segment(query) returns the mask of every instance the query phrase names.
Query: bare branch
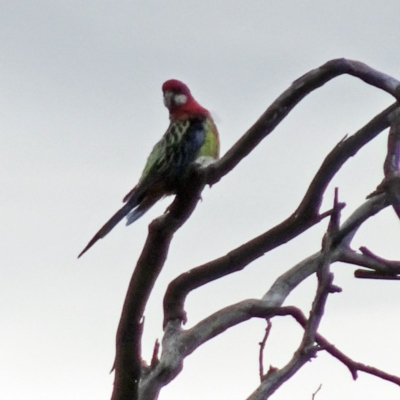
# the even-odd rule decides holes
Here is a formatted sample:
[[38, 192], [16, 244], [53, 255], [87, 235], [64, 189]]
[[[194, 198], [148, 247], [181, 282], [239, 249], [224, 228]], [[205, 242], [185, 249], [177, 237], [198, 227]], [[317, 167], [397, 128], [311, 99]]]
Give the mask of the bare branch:
[[342, 251], [339, 258], [339, 261], [347, 263], [364, 267], [370, 269], [383, 275], [396, 275], [399, 271], [399, 266], [388, 261], [386, 263], [382, 260], [377, 259], [364, 254], [358, 253], [350, 249]]
[[316, 294], [305, 330], [302, 342], [298, 350], [304, 353], [310, 352], [311, 357], [313, 353], [313, 349], [309, 350], [314, 344], [318, 328], [323, 315], [326, 302], [332, 286], [333, 278], [333, 274], [330, 273], [330, 266], [333, 261], [332, 255], [333, 251], [333, 241], [334, 235], [339, 231], [340, 217], [340, 211], [338, 199], [338, 191], [336, 187], [335, 191], [334, 206], [327, 232], [324, 237], [322, 245], [320, 264], [317, 269], [318, 285]]
[[154, 346], [153, 351], [153, 353], [150, 366], [153, 369], [158, 365], [159, 361], [158, 355], [159, 353], [160, 344], [158, 340], [159, 339], [157, 339]]
[[[359, 255], [348, 248], [355, 232], [363, 222], [389, 205], [384, 194], [368, 200], [353, 212], [340, 228], [333, 239], [337, 247], [332, 253], [332, 262], [338, 261], [347, 262], [358, 265], [363, 265], [356, 262], [357, 258], [349, 260], [350, 255]], [[318, 265], [320, 264], [321, 252], [317, 252], [304, 260], [280, 276], [274, 283], [268, 291], [261, 299], [265, 301], [271, 306], [277, 307], [282, 305], [289, 293], [305, 279], [317, 271]], [[341, 238], [342, 246], [337, 246], [338, 238]]]
[[[345, 365], [349, 370], [354, 380], [356, 380], [358, 376], [358, 371], [364, 372], [400, 386], [400, 377], [395, 376], [373, 367], [354, 361], [339, 350], [321, 335], [317, 333], [316, 336], [316, 341], [321, 350], [325, 350], [326, 351]], [[274, 371], [269, 375], [267, 373], [268, 380], [264, 380], [259, 387], [247, 400], [266, 400], [276, 389], [277, 382], [281, 379], [289, 374], [293, 375], [298, 369], [294, 371], [293, 358], [284, 368]], [[304, 328], [307, 326], [307, 319], [301, 311], [294, 307], [283, 307], [276, 309], [274, 313], [276, 316], [281, 315], [290, 315]], [[257, 307], [254, 303], [253, 313], [261, 318], [267, 313], [267, 309], [262, 310], [263, 307], [260, 303]]]
[[[241, 270], [254, 260], [262, 256], [267, 252], [289, 241], [320, 221], [321, 217], [318, 213], [326, 187], [335, 174], [348, 159], [380, 132], [388, 126], [388, 116], [396, 109], [397, 103], [386, 109], [352, 136], [340, 142], [328, 155], [317, 172], [297, 210], [287, 219], [270, 230], [235, 249], [224, 256], [195, 268], [181, 275], [171, 282], [167, 290], [164, 300], [164, 325], [168, 320], [177, 318], [186, 321], [184, 306], [185, 299], [189, 292], [203, 285], [227, 275]], [[353, 225], [349, 229], [354, 230]]]
[[[142, 318], [147, 301], [156, 280], [165, 262], [173, 235], [184, 223], [194, 210], [204, 185], [215, 183], [230, 171], [264, 139], [305, 96], [335, 77], [342, 74], [349, 74], [357, 77], [372, 85], [385, 91], [398, 98], [399, 84], [396, 80], [359, 62], [342, 59], [331, 61], [301, 77], [271, 105], [255, 124], [219, 161], [207, 166], [193, 166], [193, 173], [180, 189], [167, 214], [152, 222], [149, 228], [149, 235], [130, 282], [117, 333], [114, 388], [112, 400], [120, 400], [128, 398], [138, 399], [137, 387], [140, 378], [141, 352], [140, 346], [143, 326]], [[227, 255], [188, 272], [185, 277], [180, 277], [171, 284], [165, 298], [165, 321], [171, 321], [175, 318], [185, 320], [184, 303], [187, 294], [195, 288], [243, 268], [266, 252], [290, 240], [320, 221], [327, 213], [319, 214], [323, 195], [329, 182], [343, 164], [361, 148], [388, 126], [388, 115], [399, 106], [395, 103], [379, 115], [353, 136], [343, 141], [330, 153], [317, 173], [297, 210], [290, 217], [274, 228], [234, 250]], [[176, 341], [180, 334], [179, 326], [172, 322], [168, 325], [164, 341], [170, 339]], [[163, 382], [169, 381], [174, 373], [162, 377]], [[162, 371], [161, 362], [153, 371]], [[175, 371], [180, 369], [179, 360]], [[167, 333], [174, 333], [173, 339]]]
[[359, 269], [354, 271], [354, 276], [357, 278], [365, 279], [384, 280], [400, 280], [400, 276], [398, 275], [383, 274], [375, 271], [370, 271], [362, 269]]
[[[145, 377], [141, 383], [141, 400], [152, 400], [162, 387], [177, 376], [182, 369], [183, 359], [194, 351], [205, 342], [224, 332], [228, 329], [253, 317], [270, 319], [274, 316], [292, 315], [304, 327], [307, 320], [301, 312], [292, 307], [280, 307], [288, 295], [297, 285], [316, 271], [323, 260], [323, 252], [320, 251], [301, 262], [280, 276], [261, 300], [246, 300], [220, 310], [201, 321], [189, 330], [185, 331], [181, 330], [180, 320], [171, 321], [167, 324], [163, 344], [163, 351], [159, 363], [149, 377]], [[382, 200], [386, 195], [381, 195], [366, 201], [362, 206], [355, 210], [336, 232], [336, 224], [333, 225], [333, 236], [330, 242], [335, 243], [335, 248], [331, 250], [331, 262], [342, 260], [342, 254], [349, 244], [346, 234], [352, 234], [348, 227], [351, 226], [353, 230], [386, 206]], [[317, 335], [315, 339], [319, 345], [341, 360], [347, 360], [344, 355], [327, 342], [320, 341], [322, 337]], [[337, 246], [335, 237], [343, 237], [343, 245]]]
[[384, 185], [389, 197], [389, 199], [398, 217], [400, 218], [400, 111], [392, 112], [391, 119], [391, 126], [388, 137], [388, 150], [384, 165], [384, 172], [385, 174]]
[[385, 91], [398, 99], [399, 97], [400, 84], [397, 80], [389, 76], [371, 68], [365, 64], [356, 61], [344, 59], [334, 59], [315, 69], [307, 73], [293, 83], [282, 95], [277, 98], [259, 119], [242, 137], [218, 162], [214, 164], [208, 172], [207, 183], [215, 183], [230, 171], [245, 157], [267, 136], [273, 131], [276, 127], [303, 98], [332, 79], [343, 74], [348, 74], [356, 77], [369, 84]]
[[361, 266], [372, 270], [373, 271], [361, 270], [355, 270], [355, 277], [359, 278], [370, 279], [400, 280], [400, 261], [388, 260], [378, 256], [373, 253], [365, 247], [360, 247], [361, 254], [357, 253], [349, 249], [343, 252], [340, 258], [341, 261]]
[[293, 376], [304, 364], [312, 359], [320, 348], [315, 345], [319, 325], [323, 315], [325, 306], [328, 296], [332, 291], [333, 274], [331, 274], [329, 269], [332, 262], [333, 238], [339, 229], [340, 215], [340, 209], [338, 199], [338, 189], [335, 190], [334, 206], [329, 225], [322, 244], [321, 256], [317, 271], [318, 285], [315, 297], [312, 306], [309, 317], [304, 327], [304, 332], [302, 340], [297, 350], [294, 354], [292, 358], [283, 368], [275, 370], [265, 376], [265, 378], [257, 389], [247, 400], [257, 400], [266, 399], [280, 387], [285, 382]]
[[[400, 377], [385, 373], [385, 372], [373, 367], [368, 366], [364, 364], [357, 362], [351, 359], [339, 350], [333, 345], [329, 342], [321, 335], [317, 333], [316, 340], [320, 347], [326, 351], [345, 365], [349, 370], [354, 380], [356, 380], [358, 376], [357, 372], [361, 371], [388, 381], [400, 386]], [[303, 314], [299, 310], [293, 309], [291, 314], [302, 327], [306, 326], [307, 320]]]
[[201, 179], [197, 178], [198, 170], [193, 168], [190, 175], [195, 179], [189, 179], [186, 185], [181, 189], [184, 193], [178, 193], [167, 214], [153, 221], [149, 227], [149, 234], [142, 252], [132, 276], [124, 303], [116, 338], [116, 355], [114, 364], [115, 372], [114, 388], [111, 400], [124, 400], [128, 398], [138, 399], [138, 385], [141, 374], [141, 341], [143, 329], [142, 319], [145, 307], [156, 280], [165, 262], [174, 232], [187, 220], [195, 208], [201, 192], [204, 187], [204, 183]]
[[262, 381], [263, 380], [264, 372], [263, 357], [265, 346], [269, 336], [272, 326], [270, 319], [266, 319], [267, 323], [267, 327], [266, 327], [264, 336], [262, 340], [259, 344], [260, 345], [259, 356], [259, 371], [260, 381]]
[[317, 393], [321, 390], [322, 386], [322, 384], [320, 384], [316, 391], [312, 394], [312, 400], [315, 400]]
[[345, 222], [338, 233], [335, 238], [335, 243], [345, 242], [346, 245], [349, 246], [351, 241], [359, 228], [366, 220], [375, 215], [388, 206], [390, 203], [386, 194], [382, 194], [370, 198], [359, 207]]

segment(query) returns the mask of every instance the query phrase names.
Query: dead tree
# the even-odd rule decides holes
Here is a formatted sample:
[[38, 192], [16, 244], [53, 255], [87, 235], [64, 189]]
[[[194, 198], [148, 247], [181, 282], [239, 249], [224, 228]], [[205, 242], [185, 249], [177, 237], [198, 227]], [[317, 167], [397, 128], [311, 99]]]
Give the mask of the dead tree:
[[[385, 260], [364, 247], [356, 251], [351, 248], [352, 239], [362, 224], [386, 207], [392, 206], [400, 218], [400, 112], [399, 107], [400, 83], [395, 79], [356, 61], [336, 58], [298, 78], [282, 95], [277, 98], [258, 120], [220, 160], [209, 165], [194, 163], [189, 176], [165, 214], [150, 223], [148, 237], [133, 273], [126, 296], [116, 337], [115, 379], [112, 400], [156, 400], [161, 389], [176, 377], [183, 368], [183, 360], [204, 343], [223, 333], [229, 328], [253, 318], [271, 319], [277, 316], [291, 317], [304, 328], [304, 334], [301, 343], [291, 360], [282, 368], [264, 372], [260, 355], [260, 384], [246, 399], [251, 400], [266, 399], [321, 350], [327, 352], [348, 368], [353, 378], [361, 371], [400, 385], [400, 378], [353, 360], [334, 346], [317, 332], [329, 294], [340, 290], [333, 282], [333, 275], [330, 271], [331, 264], [339, 261], [363, 267], [354, 271], [357, 278], [383, 279], [400, 279], [400, 261]], [[300, 204], [289, 217], [269, 230], [214, 260], [191, 269], [170, 282], [164, 298], [164, 333], [159, 356], [157, 343], [150, 366], [142, 360], [141, 349], [145, 307], [156, 280], [166, 260], [173, 235], [193, 213], [205, 185], [215, 185], [272, 132], [297, 104], [310, 93], [341, 74], [349, 74], [394, 96], [396, 102], [376, 116], [356, 133], [341, 140], [326, 157], [310, 184]], [[185, 331], [183, 326], [187, 318], [185, 299], [193, 290], [230, 274], [239, 272], [266, 253], [298, 236], [325, 218], [329, 218], [329, 226], [323, 238], [320, 251], [308, 257], [281, 275], [262, 298], [245, 300], [219, 310]], [[340, 221], [340, 213], [343, 206], [336, 190], [334, 204], [330, 210], [321, 211], [322, 199], [329, 183], [349, 158], [355, 156], [360, 149], [390, 126], [387, 155], [384, 165], [385, 178], [364, 203], [356, 209], [346, 221]], [[315, 273], [318, 283], [310, 314], [305, 316], [297, 307], [281, 305], [289, 294], [297, 285]], [[269, 325], [261, 345], [261, 353], [270, 329]]]

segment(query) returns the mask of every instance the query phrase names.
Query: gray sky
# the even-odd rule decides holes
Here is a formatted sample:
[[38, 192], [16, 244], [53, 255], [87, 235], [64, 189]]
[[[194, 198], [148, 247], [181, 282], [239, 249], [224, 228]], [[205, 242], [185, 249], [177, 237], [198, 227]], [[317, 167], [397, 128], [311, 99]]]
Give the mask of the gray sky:
[[[77, 262], [76, 256], [99, 227], [119, 208], [123, 197], [136, 183], [148, 154], [168, 126], [167, 111], [162, 105], [161, 86], [166, 79], [177, 78], [186, 82], [199, 102], [213, 112], [220, 131], [223, 153], [249, 128], [269, 104], [298, 77], [332, 58], [343, 57], [360, 60], [399, 79], [400, 52], [399, 1], [391, 1], [215, 1], [38, 1], [24, 2], [0, 1], [0, 117], [1, 147], [0, 305], [2, 324], [0, 331], [0, 397], [7, 399], [101, 400], [110, 398], [113, 376], [109, 374], [113, 361], [115, 333], [128, 282], [146, 236], [148, 223], [163, 212], [171, 199], [164, 200], [130, 228], [121, 225]], [[216, 186], [207, 190], [193, 217], [177, 234], [168, 259], [147, 308], [144, 347], [145, 357], [150, 357], [154, 340], [161, 337], [161, 304], [167, 283], [183, 271], [223, 254], [286, 218], [296, 207], [325, 154], [346, 134], [355, 131], [394, 100], [389, 96], [353, 78], [341, 76], [304, 100], [267, 140]], [[371, 282], [354, 280], [352, 266], [335, 265], [335, 283], [345, 290], [330, 297], [321, 333], [356, 360], [399, 375], [398, 317], [399, 289], [397, 282]], [[266, 325], [261, 321], [253, 321], [235, 328], [195, 352], [186, 362], [183, 373], [161, 393], [160, 399], [246, 398], [258, 384], [257, 351]], [[190, 294], [187, 305], [190, 326], [206, 315], [232, 302], [263, 295], [278, 275], [319, 248], [325, 223], [295, 241], [266, 255], [243, 271]], [[362, 374], [355, 383], [344, 366], [322, 353], [273, 396], [277, 399], [309, 399], [322, 382], [318, 400], [369, 398], [392, 400], [400, 398], [398, 387]], [[327, 191], [325, 207], [331, 207], [333, 187], [340, 186], [340, 199], [346, 202], [345, 218], [381, 180], [386, 140], [383, 134], [346, 165]], [[398, 220], [389, 208], [363, 227], [354, 241], [354, 247], [365, 245], [383, 257], [400, 259]], [[292, 320], [276, 320], [264, 364], [282, 367], [295, 350], [301, 331]], [[309, 310], [316, 281], [310, 278], [286, 302]]]

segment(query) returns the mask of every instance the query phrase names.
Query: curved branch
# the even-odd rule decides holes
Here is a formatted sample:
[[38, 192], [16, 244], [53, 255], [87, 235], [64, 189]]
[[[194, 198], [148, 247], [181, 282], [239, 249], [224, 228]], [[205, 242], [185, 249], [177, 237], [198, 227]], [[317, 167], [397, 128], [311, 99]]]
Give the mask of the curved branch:
[[178, 193], [167, 214], [153, 221], [149, 227], [149, 234], [129, 284], [117, 332], [116, 343], [116, 355], [114, 364], [115, 372], [114, 386], [112, 400], [124, 400], [128, 398], [138, 399], [138, 386], [141, 375], [141, 341], [143, 329], [143, 315], [147, 302], [156, 280], [165, 262], [174, 232], [186, 221], [194, 210], [204, 186], [204, 182], [201, 178], [198, 168], [193, 168], [187, 182], [181, 189], [184, 193]]
[[391, 114], [391, 126], [388, 138], [388, 150], [384, 165], [384, 169], [385, 177], [384, 181], [386, 190], [393, 207], [393, 208], [400, 219], [400, 111], [398, 110]]
[[[366, 201], [351, 214], [341, 226], [338, 231], [332, 239], [335, 247], [332, 251], [331, 257], [333, 262], [339, 261], [351, 263], [357, 265], [365, 265], [357, 262], [355, 257], [351, 259], [349, 257], [356, 255], [349, 247], [356, 231], [365, 221], [375, 215], [380, 211], [387, 207], [389, 203], [385, 195], [380, 195]], [[261, 299], [267, 301], [270, 306], [276, 307], [281, 306], [289, 294], [293, 290], [304, 280], [311, 275], [316, 272], [322, 255], [319, 251], [299, 263], [277, 278], [277, 279], [268, 291]]]
[[[270, 307], [266, 301], [253, 299], [249, 299], [227, 307], [208, 317], [192, 328], [184, 332], [180, 330], [178, 321], [170, 323], [163, 340], [163, 351], [159, 364], [141, 383], [140, 389], [141, 393], [140, 400], [152, 400], [156, 398], [162, 387], [175, 378], [183, 367], [183, 359], [194, 351], [197, 347], [233, 326], [253, 318], [271, 318], [277, 316], [292, 316], [304, 329], [308, 321], [301, 311], [295, 307]], [[321, 335], [317, 333], [314, 338], [320, 349], [326, 351], [341, 362], [346, 365], [352, 375], [353, 379], [357, 379], [357, 371], [361, 371], [381, 378], [396, 384], [400, 386], [400, 378], [377, 369], [352, 360], [329, 342]], [[277, 379], [281, 379], [281, 375], [271, 376], [267, 375], [260, 386], [248, 399], [254, 400], [266, 398], [265, 393], [276, 386]], [[281, 370], [283, 374], [289, 371], [293, 366], [289, 365]]]
[[[354, 380], [358, 379], [358, 371], [364, 372], [400, 386], [400, 377], [390, 374], [378, 369], [355, 361], [336, 348], [334, 345], [329, 342], [320, 334], [316, 334], [315, 339], [316, 343], [320, 346], [320, 350], [324, 350], [341, 362], [348, 368]], [[302, 356], [295, 353], [291, 361], [284, 367], [267, 375], [265, 380], [260, 385], [253, 394], [249, 396], [247, 400], [265, 400], [273, 393], [286, 377], [286, 375], [292, 375], [298, 369], [296, 363], [299, 364], [298, 360], [295, 359]], [[292, 316], [304, 329], [307, 326], [308, 320], [300, 310], [294, 307], [283, 307], [284, 312]]]
[[297, 210], [287, 219], [270, 230], [235, 249], [224, 256], [195, 268], [181, 275], [171, 282], [164, 298], [164, 324], [169, 320], [177, 318], [185, 321], [184, 302], [189, 292], [203, 285], [227, 275], [241, 270], [254, 260], [262, 256], [267, 252], [289, 241], [320, 221], [319, 209], [323, 196], [328, 184], [344, 163], [362, 147], [389, 126], [388, 117], [398, 107], [397, 102], [382, 112], [352, 136], [342, 141], [328, 154], [311, 183]]
[[271, 371], [266, 375], [257, 390], [248, 398], [252, 400], [259, 400], [266, 399], [279, 388], [282, 384], [288, 380], [306, 363], [316, 356], [317, 352], [322, 349], [315, 344], [318, 343], [318, 336], [317, 331], [324, 313], [326, 302], [329, 294], [339, 290], [332, 285], [333, 279], [333, 275], [330, 271], [330, 266], [333, 261], [332, 255], [334, 247], [334, 243], [332, 239], [339, 229], [340, 215], [340, 206], [338, 200], [338, 191], [336, 187], [335, 191], [334, 206], [329, 225], [326, 233], [322, 242], [321, 254], [317, 271], [318, 284], [315, 296], [312, 305], [308, 320], [304, 316], [298, 309], [294, 308], [293, 311], [297, 318], [303, 317], [303, 323], [304, 332], [303, 337], [299, 346], [292, 358], [283, 368]]
[[400, 84], [397, 80], [362, 63], [357, 61], [344, 59], [334, 59], [307, 73], [298, 79], [284, 92], [277, 98], [258, 120], [236, 143], [220, 160], [213, 165], [207, 173], [208, 174], [207, 183], [211, 184], [215, 183], [228, 173], [260, 143], [265, 137], [269, 135], [300, 101], [313, 91], [339, 75], [347, 74], [359, 78], [368, 84], [385, 91], [396, 99], [400, 99]]
[[[270, 318], [274, 316], [291, 315], [299, 321], [306, 321], [306, 317], [296, 316], [296, 309], [292, 307], [280, 307], [292, 290], [304, 280], [317, 271], [318, 268], [327, 256], [332, 263], [341, 259], [343, 253], [350, 243], [344, 233], [352, 236], [352, 232], [348, 230], [349, 225], [354, 230], [370, 217], [376, 214], [378, 206], [382, 209], [387, 206], [382, 200], [385, 196], [381, 195], [367, 201], [357, 209], [351, 215], [334, 234], [331, 241], [334, 245], [329, 251], [328, 255], [320, 251], [301, 262], [279, 277], [261, 300], [249, 299], [227, 307], [214, 313], [187, 331], [183, 331], [179, 320], [171, 320], [167, 324], [163, 341], [163, 352], [158, 365], [141, 382], [140, 390], [141, 394], [141, 400], [153, 400], [162, 387], [175, 378], [182, 369], [184, 358], [190, 354], [203, 344], [234, 326], [254, 317], [261, 318]], [[346, 357], [332, 346], [318, 342], [322, 346], [330, 351], [332, 355], [341, 360]], [[340, 245], [336, 244], [335, 237], [344, 237]]]
[[[273, 103], [250, 130], [217, 162], [204, 168], [194, 168], [196, 171], [181, 189], [170, 208], [168, 214], [154, 221], [149, 228], [149, 235], [132, 277], [124, 304], [116, 339], [115, 379], [112, 400], [117, 400], [132, 397], [137, 398], [137, 389], [140, 376], [140, 346], [142, 331], [142, 317], [150, 293], [165, 261], [173, 234], [187, 219], [193, 211], [205, 183], [211, 184], [216, 182], [229, 172], [264, 139], [305, 96], [331, 79], [345, 73], [358, 77], [366, 82], [387, 92], [398, 98], [399, 83], [392, 78], [356, 61], [341, 59], [331, 61], [301, 77]], [[192, 274], [197, 277], [195, 287], [242, 268], [269, 250], [291, 239], [321, 220], [322, 216], [318, 215], [323, 193], [330, 178], [325, 171], [325, 178], [312, 184], [297, 212], [272, 230], [230, 253], [227, 258], [207, 265]], [[366, 135], [365, 144], [387, 126], [387, 114], [376, 119], [373, 131]], [[347, 149], [354, 152], [349, 155], [342, 162], [355, 153], [362, 145], [357, 144], [352, 148], [348, 141]], [[336, 167], [328, 168], [334, 174], [343, 165], [334, 160]], [[184, 295], [180, 305], [173, 310], [183, 310]], [[211, 279], [204, 276], [212, 269]], [[291, 229], [294, 234], [288, 234]]]

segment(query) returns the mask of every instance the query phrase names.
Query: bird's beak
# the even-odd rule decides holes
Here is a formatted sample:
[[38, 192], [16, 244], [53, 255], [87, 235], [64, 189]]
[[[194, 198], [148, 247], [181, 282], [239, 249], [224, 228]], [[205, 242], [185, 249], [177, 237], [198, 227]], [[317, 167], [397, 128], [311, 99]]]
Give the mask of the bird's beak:
[[169, 109], [171, 108], [173, 101], [173, 96], [174, 96], [173, 92], [169, 91], [165, 91], [167, 92], [164, 92], [164, 105]]

